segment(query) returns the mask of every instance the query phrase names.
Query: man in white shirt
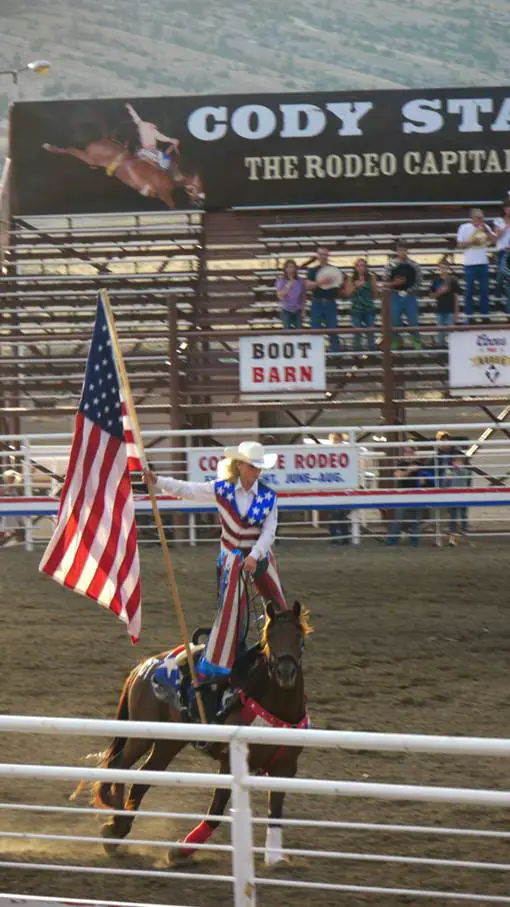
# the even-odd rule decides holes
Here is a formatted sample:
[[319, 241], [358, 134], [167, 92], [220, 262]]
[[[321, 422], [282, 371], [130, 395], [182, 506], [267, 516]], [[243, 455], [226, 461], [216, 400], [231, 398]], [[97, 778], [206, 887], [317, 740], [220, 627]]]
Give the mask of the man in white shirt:
[[496, 240], [497, 268], [496, 295], [500, 298], [503, 294], [503, 273], [507, 254], [510, 250], [510, 191], [503, 205], [503, 217], [495, 218], [493, 224], [493, 230]]
[[485, 223], [482, 209], [475, 208], [470, 211], [471, 220], [461, 225], [457, 233], [457, 242], [458, 248], [464, 250], [464, 267], [465, 279], [464, 312], [467, 323], [473, 323], [473, 292], [475, 283], [478, 284], [480, 296], [480, 313], [483, 321], [488, 321], [489, 305], [489, 257], [488, 248], [492, 237], [490, 229]]
[[259, 442], [245, 441], [236, 448], [225, 448], [225, 461], [219, 464], [219, 475], [223, 467], [223, 479], [202, 483], [182, 481], [171, 477], [158, 477], [150, 470], [144, 474], [145, 481], [155, 483], [158, 493], [169, 492], [177, 497], [207, 504], [214, 503], [218, 508], [221, 530], [221, 549], [218, 561], [218, 586], [219, 608], [203, 655], [197, 665], [198, 676], [203, 681], [213, 681], [229, 676], [242, 641], [247, 615], [246, 585], [242, 579], [243, 573], [251, 576], [261, 595], [274, 603], [277, 609], [283, 610], [287, 608], [275, 560], [271, 551], [277, 528], [277, 502], [275, 492], [260, 480], [261, 469], [274, 467], [278, 455], [266, 453]]

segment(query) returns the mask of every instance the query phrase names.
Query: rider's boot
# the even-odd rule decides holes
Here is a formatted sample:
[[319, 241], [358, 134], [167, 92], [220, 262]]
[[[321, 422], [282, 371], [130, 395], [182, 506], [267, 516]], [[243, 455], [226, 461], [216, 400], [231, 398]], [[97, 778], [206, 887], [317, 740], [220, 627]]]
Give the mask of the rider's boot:
[[231, 669], [217, 665], [207, 660], [203, 653], [196, 664], [196, 672], [197, 678], [201, 684], [212, 684], [216, 683], [225, 684], [228, 680], [231, 674]]
[[[216, 665], [208, 661], [202, 653], [196, 665], [196, 675], [199, 684], [197, 690], [202, 700], [208, 723], [217, 723], [219, 714], [223, 711], [222, 701], [229, 683], [229, 678], [231, 673], [230, 669]], [[198, 714], [198, 705], [196, 709]]]

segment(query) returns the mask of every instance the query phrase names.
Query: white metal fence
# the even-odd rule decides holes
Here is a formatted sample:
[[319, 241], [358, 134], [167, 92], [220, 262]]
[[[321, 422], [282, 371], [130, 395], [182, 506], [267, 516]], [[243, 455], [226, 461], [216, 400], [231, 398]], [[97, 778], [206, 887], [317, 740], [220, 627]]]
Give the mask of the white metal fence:
[[[418, 539], [439, 545], [461, 536], [504, 535], [510, 530], [510, 485], [510, 442], [505, 432], [510, 431], [510, 423], [486, 422], [443, 425], [372, 426], [268, 428], [256, 432], [266, 443], [276, 436], [293, 444], [280, 444], [277, 450], [292, 451], [295, 444], [307, 446], [311, 453], [324, 450], [329, 432], [336, 432], [355, 457], [357, 473], [355, 484], [344, 488], [329, 484], [335, 471], [315, 469], [301, 470], [294, 490], [280, 495], [280, 540], [302, 539], [351, 543], [394, 540], [406, 531], [411, 541]], [[67, 465], [71, 438], [70, 434], [34, 434], [0, 437], [0, 458], [3, 462], [0, 478], [0, 539], [4, 544], [24, 541], [28, 549], [49, 540], [58, 508], [58, 497]], [[169, 537], [177, 544], [207, 543], [217, 539], [218, 529], [212, 508], [166, 498], [160, 500]], [[156, 471], [185, 479], [188, 475], [188, 456], [204, 436], [202, 430], [144, 432], [149, 460]], [[135, 483], [140, 541], [149, 544], [157, 541], [149, 505], [141, 485]], [[215, 443], [231, 442], [234, 434], [228, 429], [214, 430]], [[403, 461], [420, 475], [408, 485], [401, 474]], [[235, 431], [235, 439], [255, 434], [251, 428]], [[449, 440], [435, 440], [439, 428], [452, 434]], [[175, 532], [175, 512], [185, 513], [179, 524], [179, 532]], [[454, 452], [458, 455], [458, 469], [452, 468]]]
[[[0, 868], [12, 873], [19, 898], [23, 871], [69, 875], [69, 888], [75, 895], [80, 892], [75, 876], [120, 876], [137, 878], [193, 881], [208, 890], [210, 885], [232, 886], [234, 907], [255, 907], [258, 891], [265, 887], [284, 888], [295, 893], [294, 904], [308, 903], [316, 894], [321, 904], [325, 892], [337, 892], [340, 905], [345, 894], [390, 896], [425, 899], [439, 904], [451, 901], [510, 904], [507, 888], [473, 892], [469, 878], [471, 870], [481, 871], [484, 879], [495, 880], [510, 871], [508, 861], [479, 860], [464, 856], [459, 849], [475, 838], [510, 839], [508, 827], [472, 828], [438, 824], [433, 826], [313, 820], [285, 819], [278, 825], [304, 831], [308, 828], [393, 833], [398, 840], [424, 836], [452, 837], [457, 840], [454, 858], [296, 847], [284, 848], [278, 833], [268, 837], [265, 848], [253, 845], [253, 827], [269, 821], [253, 816], [252, 797], [257, 791], [279, 791], [322, 798], [359, 799], [469, 805], [472, 809], [510, 807], [510, 790], [400, 783], [394, 784], [310, 778], [285, 779], [250, 775], [248, 767], [248, 744], [293, 745], [308, 748], [429, 755], [441, 754], [446, 760], [461, 757], [510, 758], [510, 740], [312, 730], [281, 730], [259, 727], [245, 728], [140, 722], [122, 722], [123, 736], [162, 740], [203, 740], [227, 743], [230, 749], [230, 773], [222, 776], [207, 772], [143, 772], [144, 784], [186, 790], [225, 787], [232, 791], [232, 810], [223, 820], [231, 830], [231, 844], [204, 844], [194, 848], [230, 855], [229, 871], [198, 872], [191, 866], [157, 869], [96, 865], [84, 860], [65, 861], [67, 844], [98, 848], [104, 840], [93, 833], [73, 833], [77, 815], [91, 816], [100, 811], [85, 807], [20, 802], [15, 784], [20, 778], [48, 781], [113, 781], [129, 783], [140, 782], [139, 772], [64, 765], [0, 764], [0, 778], [9, 780], [9, 800], [0, 804], [0, 838], [11, 843], [53, 843], [52, 859], [23, 859], [23, 852], [13, 860], [12, 850], [1, 854]], [[0, 733], [111, 737], [119, 733], [119, 722], [64, 718], [0, 716]], [[416, 888], [370, 884], [370, 866], [419, 866], [435, 880], [439, 869], [455, 870], [455, 887], [440, 889], [429, 883]], [[266, 863], [288, 858], [309, 868], [306, 873], [275, 876], [260, 871], [260, 857], [264, 854]], [[66, 818], [66, 832], [41, 834], [33, 830], [34, 814], [44, 812], [58, 814]], [[120, 846], [145, 846], [160, 854], [178, 842], [138, 836], [118, 842]], [[339, 869], [334, 882], [316, 880], [316, 868], [324, 859], [337, 861]], [[139, 811], [140, 820], [160, 817], [197, 819], [204, 817], [190, 812]], [[362, 883], [345, 883], [345, 862], [366, 866]], [[6, 817], [9, 812], [26, 817], [27, 826], [7, 827]], [[200, 894], [193, 903], [201, 907]]]

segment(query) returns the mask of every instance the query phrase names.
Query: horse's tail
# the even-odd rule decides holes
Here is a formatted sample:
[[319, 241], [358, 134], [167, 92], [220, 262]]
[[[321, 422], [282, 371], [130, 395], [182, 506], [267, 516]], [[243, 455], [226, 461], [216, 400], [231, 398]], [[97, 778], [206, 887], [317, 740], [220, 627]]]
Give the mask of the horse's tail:
[[[113, 739], [107, 749], [102, 752], [88, 755], [86, 759], [95, 761], [98, 767], [105, 768], [112, 768], [120, 761], [127, 738], [118, 736]], [[111, 808], [110, 790], [111, 782], [95, 782], [92, 786], [92, 795], [91, 800], [92, 804], [99, 808]], [[114, 719], [123, 721], [129, 719], [129, 694], [134, 674], [134, 671], [126, 678], [119, 700]], [[81, 780], [69, 798], [75, 800], [87, 782]]]

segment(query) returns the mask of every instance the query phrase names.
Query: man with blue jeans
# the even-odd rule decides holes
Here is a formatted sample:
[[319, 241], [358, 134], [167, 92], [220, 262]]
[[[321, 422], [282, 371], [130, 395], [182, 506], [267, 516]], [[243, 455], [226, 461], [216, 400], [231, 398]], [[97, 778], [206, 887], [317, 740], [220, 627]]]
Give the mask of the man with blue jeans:
[[478, 284], [480, 297], [480, 314], [484, 322], [488, 321], [489, 307], [489, 261], [488, 246], [491, 240], [492, 233], [485, 223], [482, 209], [474, 208], [471, 212], [471, 220], [461, 225], [457, 233], [457, 246], [464, 251], [465, 292], [464, 297], [464, 312], [467, 323], [473, 323], [473, 293], [475, 284]]
[[[411, 547], [417, 547], [419, 542], [419, 509], [415, 507], [397, 507], [394, 512], [393, 519], [389, 526], [386, 544], [390, 546], [395, 546], [399, 544], [403, 524], [406, 524], [409, 536], [409, 543]], [[400, 489], [410, 489], [419, 487], [418, 473], [420, 469], [420, 465], [416, 459], [415, 450], [411, 447], [404, 447], [404, 458], [398, 465], [394, 472], [396, 480], [396, 487]]]
[[510, 249], [508, 249], [503, 256], [501, 262], [501, 275], [503, 291], [506, 293], [506, 314], [510, 319]]
[[[495, 238], [497, 265], [496, 294], [497, 298], [503, 296], [505, 290], [503, 276], [507, 253], [510, 249], [510, 193], [508, 193], [503, 205], [503, 217], [496, 218], [493, 223], [493, 233]], [[507, 315], [509, 313], [507, 308]]]
[[[405, 322], [412, 330], [412, 343], [415, 349], [421, 349], [421, 342], [418, 330], [419, 312], [417, 293], [422, 277], [420, 266], [408, 257], [406, 242], [401, 240], [397, 243], [396, 250], [397, 256], [387, 265], [384, 275], [385, 286], [391, 290], [391, 321], [392, 327], [400, 327]], [[400, 345], [398, 337], [394, 335], [392, 342], [392, 349], [396, 349]]]
[[[337, 317], [337, 286], [331, 286], [326, 282], [321, 282], [320, 270], [329, 263], [329, 251], [321, 247], [317, 251], [318, 266], [309, 269], [307, 275], [306, 286], [308, 290], [312, 290], [311, 317], [311, 329], [319, 329], [323, 327], [327, 329], [337, 328], [338, 324]], [[336, 353], [340, 352], [340, 344], [338, 334], [330, 335], [330, 352]]]

